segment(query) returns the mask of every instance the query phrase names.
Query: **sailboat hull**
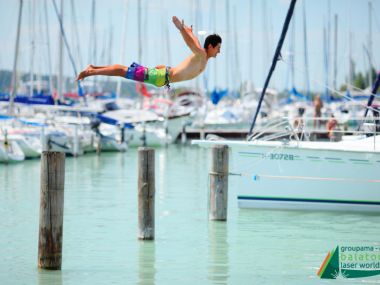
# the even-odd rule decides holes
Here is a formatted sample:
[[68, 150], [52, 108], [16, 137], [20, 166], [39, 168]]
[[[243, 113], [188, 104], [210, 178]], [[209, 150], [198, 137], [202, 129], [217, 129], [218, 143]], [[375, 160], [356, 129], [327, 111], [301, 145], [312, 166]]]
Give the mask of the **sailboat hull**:
[[230, 172], [235, 175], [230, 179], [236, 179], [237, 195], [239, 207], [248, 208], [290, 209], [309, 210], [358, 211], [365, 211], [380, 212], [380, 152], [365, 146], [365, 142], [354, 142], [359, 146], [356, 150], [347, 144], [333, 143], [293, 142], [286, 144], [279, 142], [243, 142], [221, 141], [213, 144], [228, 144], [231, 149], [231, 163]]

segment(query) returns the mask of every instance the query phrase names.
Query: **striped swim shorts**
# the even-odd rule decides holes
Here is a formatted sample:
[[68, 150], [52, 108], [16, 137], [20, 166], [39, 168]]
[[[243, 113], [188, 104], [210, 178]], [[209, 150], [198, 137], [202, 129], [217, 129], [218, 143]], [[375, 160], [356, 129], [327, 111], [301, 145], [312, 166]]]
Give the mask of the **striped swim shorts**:
[[158, 87], [161, 87], [165, 85], [169, 85], [170, 81], [169, 80], [169, 72], [170, 68], [166, 66], [162, 66], [154, 68], [148, 68], [134, 62], [129, 66], [125, 77], [132, 80], [146, 83], [154, 85]]

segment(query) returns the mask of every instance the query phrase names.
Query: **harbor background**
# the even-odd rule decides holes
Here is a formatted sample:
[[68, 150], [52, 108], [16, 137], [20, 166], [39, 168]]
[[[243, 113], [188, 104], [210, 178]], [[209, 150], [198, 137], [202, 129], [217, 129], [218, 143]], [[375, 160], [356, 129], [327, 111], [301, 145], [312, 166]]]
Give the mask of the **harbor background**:
[[[40, 176], [40, 163], [38, 159], [25, 161], [19, 164], [0, 165], [0, 233], [0, 284], [65, 284], [231, 284], [321, 284], [322, 280], [316, 274], [327, 253], [338, 245], [356, 245], [379, 244], [378, 215], [328, 212], [274, 211], [239, 209], [237, 205], [235, 179], [230, 176], [227, 222], [213, 222], [208, 220], [208, 174], [211, 160], [210, 150], [191, 146], [173, 145], [167, 148], [156, 148], [156, 239], [152, 241], [138, 241], [137, 236], [137, 149], [131, 149], [125, 153], [114, 153], [90, 154], [77, 158], [67, 157], [64, 211], [62, 271], [38, 271], [37, 264]], [[323, 284], [353, 284], [380, 283], [379, 276], [359, 280], [351, 279], [324, 280]]]
[[[328, 252], [338, 245], [379, 245], [379, 214], [238, 209], [237, 202], [238, 185], [236, 176], [229, 176], [228, 217], [227, 222], [211, 222], [208, 217], [209, 170], [211, 159], [209, 150], [187, 144], [171, 144], [187, 131], [188, 139], [206, 134], [233, 135], [235, 139], [246, 137], [282, 26], [289, 2], [284, 0], [256, 1], [171, 1], [124, 1], [64, 1], [64, 28], [74, 59], [73, 67], [62, 44], [58, 45], [59, 36], [58, 19], [52, 6], [55, 1], [0, 1], [0, 39], [2, 46], [0, 57], [0, 136], [0, 149], [5, 151], [0, 168], [0, 284], [189, 284], [321, 284], [317, 272]], [[301, 139], [317, 140], [316, 131], [326, 136], [328, 121], [339, 120], [337, 130], [331, 129], [330, 141], [340, 140], [333, 133], [357, 130], [358, 125], [350, 121], [362, 117], [370, 91], [370, 74], [375, 76], [379, 66], [380, 23], [378, 14], [380, 2], [361, 0], [308, 1], [298, 1], [291, 27], [261, 113], [259, 126], [267, 132], [266, 124], [287, 117], [285, 146], [298, 131], [305, 131]], [[221, 54], [210, 62], [205, 72], [195, 80], [173, 85], [172, 95], [164, 89], [147, 88], [153, 94], [137, 94], [135, 83], [123, 80], [123, 88], [118, 93], [115, 79], [94, 77], [83, 82], [85, 97], [75, 85], [75, 68], [79, 71], [90, 63], [100, 65], [138, 61], [147, 66], [162, 64], [175, 65], [190, 53], [171, 21], [173, 15], [183, 18], [186, 24], [192, 24], [201, 41], [206, 34], [216, 31], [223, 37]], [[42, 150], [63, 151], [67, 153], [63, 237], [63, 261], [61, 272], [38, 270], [37, 260], [40, 193], [40, 155]], [[154, 241], [138, 241], [137, 234], [137, 146], [145, 143], [156, 148], [156, 229]], [[46, 107], [17, 102], [14, 114], [8, 103], [11, 91], [28, 99], [40, 94], [54, 102]], [[366, 279], [322, 281], [328, 284], [380, 283], [379, 275]], [[23, 8], [19, 51], [15, 48], [18, 5]], [[314, 97], [322, 94], [325, 105], [316, 119]], [[333, 32], [333, 20], [336, 13], [339, 18], [338, 33]], [[372, 117], [375, 124], [373, 133], [379, 132], [380, 120]], [[377, 174], [379, 160], [367, 168]], [[307, 194], [309, 183], [305, 183], [297, 193]], [[361, 196], [366, 188], [354, 181]], [[306, 77], [304, 58], [309, 58], [308, 73]], [[36, 146], [26, 156], [25, 146]], [[308, 21], [301, 21], [304, 7]], [[314, 165], [307, 164], [306, 170], [315, 171]], [[340, 186], [339, 191], [348, 197], [347, 191]], [[333, 47], [333, 33], [337, 39], [337, 46]], [[376, 175], [368, 183], [380, 181]], [[380, 108], [380, 103], [376, 101], [372, 108]], [[278, 141], [284, 138], [276, 133]], [[321, 163], [319, 169], [328, 169]], [[307, 33], [302, 32], [307, 23]], [[18, 143], [25, 148], [19, 150]]]
[[[88, 64], [103, 65], [118, 63], [128, 65], [135, 61], [149, 67], [161, 64], [174, 66], [180, 63], [190, 52], [178, 31], [172, 23], [171, 17], [175, 15], [184, 20], [186, 24], [193, 25], [194, 31], [202, 43], [205, 35], [212, 33], [219, 33], [223, 39], [221, 52], [217, 59], [211, 60], [204, 75], [191, 81], [174, 85], [174, 87], [203, 88], [211, 90], [218, 88], [234, 90], [240, 87], [241, 83], [247, 81], [259, 88], [263, 86], [283, 23], [289, 2], [285, 0], [262, 1], [258, 0], [222, 1], [210, 0], [206, 1], [190, 0], [177, 2], [172, 0], [148, 1], [126, 0], [115, 0], [111, 2], [104, 0], [74, 2], [74, 8], [70, 1], [64, 2], [63, 19], [65, 31], [77, 70], [83, 70]], [[378, 68], [380, 63], [377, 51], [380, 47], [380, 30], [379, 1], [355, 0], [335, 0], [313, 1], [307, 0], [297, 2], [294, 19], [296, 39], [291, 52], [292, 39], [286, 39], [284, 46], [282, 56], [271, 83], [271, 87], [280, 91], [293, 88], [289, 69], [294, 55], [294, 84], [298, 90], [306, 91], [303, 34], [303, 6], [305, 6], [307, 21], [307, 36], [311, 92], [323, 92], [326, 82], [326, 56], [324, 52], [328, 53], [328, 86], [333, 84], [334, 32], [334, 14], [338, 16], [337, 88], [346, 83], [350, 66], [350, 56], [355, 66], [355, 72], [365, 73], [368, 69], [368, 61], [365, 48], [370, 52], [368, 2], [372, 4], [372, 67]], [[52, 2], [25, 0], [22, 20], [18, 72], [49, 75], [49, 65], [54, 76], [58, 74], [59, 58], [59, 22], [54, 10]], [[12, 71], [15, 48], [19, 1], [2, 1], [0, 3], [0, 39], [2, 43], [2, 53], [0, 57], [0, 70]], [[76, 76], [65, 48], [63, 54], [63, 74], [72, 88]], [[49, 23], [49, 36], [46, 35], [45, 6]], [[324, 28], [328, 34], [328, 43], [324, 43]], [[51, 52], [50, 64], [47, 51], [49, 43]], [[111, 82], [107, 79], [100, 79], [105, 84]], [[7, 92], [8, 84], [0, 91]], [[56, 1], [59, 9], [60, 2]], [[133, 88], [127, 90], [132, 93]]]

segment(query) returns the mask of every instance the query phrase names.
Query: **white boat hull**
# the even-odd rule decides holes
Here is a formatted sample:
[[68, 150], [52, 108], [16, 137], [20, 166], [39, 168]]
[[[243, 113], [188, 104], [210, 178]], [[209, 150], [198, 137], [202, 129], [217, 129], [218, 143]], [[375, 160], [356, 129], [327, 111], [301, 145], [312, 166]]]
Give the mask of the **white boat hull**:
[[254, 208], [318, 210], [353, 211], [371, 211], [380, 212], [380, 151], [351, 150], [345, 149], [344, 144], [335, 143], [335, 148], [331, 149], [322, 143], [314, 144], [309, 142], [302, 146], [295, 142], [285, 145], [280, 142], [244, 142], [220, 141], [211, 144], [228, 144], [231, 149], [231, 161], [230, 172], [234, 174], [237, 180], [238, 198], [239, 206], [245, 208]]
[[125, 142], [121, 142], [117, 141], [114, 137], [104, 136], [101, 138], [100, 139], [100, 143], [99, 141], [101, 151], [116, 151], [123, 152], [127, 151], [128, 147], [127, 143]]
[[138, 147], [143, 145], [145, 140], [146, 146], [164, 146], [175, 142], [176, 138], [180, 135], [184, 123], [187, 119], [189, 115], [185, 115], [171, 119], [168, 119], [167, 122], [161, 121], [146, 123], [145, 126], [141, 124], [135, 126], [135, 128], [126, 131], [126, 139], [128, 142], [128, 146], [133, 147]]
[[21, 149], [17, 143], [16, 141], [11, 141], [7, 143], [9, 144], [5, 144], [4, 141], [0, 141], [0, 163], [4, 163], [19, 162], [25, 160], [25, 156]]
[[10, 135], [8, 139], [13, 140], [17, 142], [25, 156], [25, 158], [36, 158], [41, 156], [42, 149], [42, 145], [39, 137], [30, 135]]

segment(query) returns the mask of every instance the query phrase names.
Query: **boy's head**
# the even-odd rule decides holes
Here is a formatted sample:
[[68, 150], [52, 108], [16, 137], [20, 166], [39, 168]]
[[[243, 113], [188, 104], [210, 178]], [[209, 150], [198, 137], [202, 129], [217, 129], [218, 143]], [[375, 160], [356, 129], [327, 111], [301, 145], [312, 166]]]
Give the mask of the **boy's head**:
[[211, 47], [215, 47], [220, 43], [222, 43], [222, 40], [220, 36], [216, 34], [212, 34], [212, 35], [207, 36], [204, 43], [204, 48], [207, 49], [210, 43], [213, 46]]
[[216, 57], [216, 55], [220, 52], [221, 42], [222, 44], [222, 39], [219, 35], [215, 34], [214, 34], [207, 36], [204, 43], [204, 47], [206, 51], [210, 57]]

